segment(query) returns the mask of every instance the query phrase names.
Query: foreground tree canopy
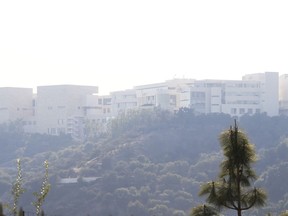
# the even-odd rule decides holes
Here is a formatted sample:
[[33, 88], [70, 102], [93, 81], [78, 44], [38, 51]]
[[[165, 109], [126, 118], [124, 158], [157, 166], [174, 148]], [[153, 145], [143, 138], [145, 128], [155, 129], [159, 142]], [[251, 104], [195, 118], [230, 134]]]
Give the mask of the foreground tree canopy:
[[[265, 191], [259, 188], [252, 187], [252, 183], [256, 180], [257, 176], [251, 166], [256, 160], [256, 156], [254, 146], [250, 143], [246, 134], [239, 130], [235, 120], [235, 125], [228, 130], [224, 131], [220, 136], [220, 143], [224, 155], [224, 159], [220, 166], [219, 180], [206, 183], [201, 186], [199, 196], [206, 195], [207, 197], [206, 202], [220, 210], [224, 208], [236, 211], [238, 216], [242, 216], [242, 211], [247, 210], [253, 207], [261, 206], [265, 205], [266, 195]], [[191, 215], [194, 216], [199, 215], [217, 215], [215, 211], [212, 211], [204, 205], [204, 207], [195, 207], [192, 211]], [[200, 214], [201, 210], [203, 214]]]

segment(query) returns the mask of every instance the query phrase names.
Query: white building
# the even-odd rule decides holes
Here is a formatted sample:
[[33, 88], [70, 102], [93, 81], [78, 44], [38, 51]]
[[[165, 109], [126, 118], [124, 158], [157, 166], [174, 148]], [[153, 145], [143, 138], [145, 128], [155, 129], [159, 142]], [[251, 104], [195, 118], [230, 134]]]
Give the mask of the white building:
[[255, 81], [259, 81], [261, 86], [261, 106], [261, 112], [265, 112], [269, 116], [275, 116], [279, 115], [279, 73], [277, 72], [266, 72], [264, 73], [259, 73], [246, 75], [242, 78], [244, 81], [249, 80]]
[[101, 113], [100, 118], [102, 122], [106, 122], [113, 117], [112, 112], [112, 96], [110, 95], [106, 95], [102, 96], [98, 96], [98, 105], [101, 109]]
[[185, 100], [182, 100], [183, 107], [188, 107], [193, 109], [197, 114], [201, 113], [205, 114], [212, 113], [224, 113], [229, 114], [232, 116], [240, 116], [245, 114], [266, 113], [270, 116], [275, 116], [279, 114], [278, 95], [278, 73], [271, 72], [264, 73], [245, 75], [242, 80], [206, 80], [194, 81], [194, 83], [190, 85], [190, 91], [183, 91], [182, 96]]
[[98, 134], [100, 134], [107, 131], [107, 124], [109, 120], [113, 118], [112, 113], [112, 108], [111, 101], [112, 99], [110, 95], [99, 96], [97, 95], [89, 95], [88, 98], [86, 106], [84, 108], [84, 117], [83, 122], [84, 120], [85, 125], [83, 125], [85, 132], [84, 132], [86, 138], [93, 137]]
[[22, 120], [30, 118], [34, 115], [33, 102], [33, 89], [31, 88], [21, 88], [7, 87], [3, 87], [1, 88], [0, 89], [0, 123], [1, 123], [18, 120]]
[[188, 107], [193, 109], [196, 114], [220, 113], [224, 113], [229, 114], [233, 116], [239, 116], [247, 113], [252, 114], [260, 112], [259, 107], [261, 100], [259, 95], [260, 90], [258, 82], [249, 81], [215, 80], [203, 80], [197, 81], [190, 87], [190, 92], [185, 92], [185, 96], [190, 93], [190, 102]]
[[127, 90], [112, 92], [111, 95], [112, 115], [114, 117], [116, 117], [118, 114], [127, 112], [128, 110], [137, 109], [138, 107], [137, 99], [136, 90], [132, 89], [129, 89]]
[[174, 80], [169, 80], [165, 82], [153, 84], [137, 86], [135, 87], [138, 107], [143, 108], [153, 108], [155, 107], [174, 112], [178, 110], [179, 108], [183, 106], [184, 101], [183, 96], [181, 99], [181, 94], [189, 88], [194, 82], [194, 80], [188, 79], [172, 79]]
[[245, 114], [253, 115], [252, 114], [265, 112], [262, 107], [261, 86], [258, 81], [228, 81], [224, 83], [223, 93], [222, 106], [222, 112], [234, 116], [241, 116]]
[[279, 110], [280, 114], [283, 114], [288, 115], [288, 74], [283, 74], [285, 75], [281, 75], [279, 79]]
[[176, 79], [170, 80], [160, 83], [137, 86], [133, 89], [114, 92], [110, 95], [98, 96], [98, 87], [94, 86], [63, 85], [41, 86], [37, 88], [37, 96], [33, 95], [32, 88], [0, 88], [0, 123], [12, 121], [19, 119], [23, 120], [25, 132], [58, 135], [61, 133], [70, 134], [77, 139], [82, 139], [87, 128], [87, 122], [93, 131], [96, 127], [99, 132], [105, 129], [104, 123], [122, 113], [132, 109], [148, 109], [159, 108], [173, 112], [185, 107], [193, 109], [196, 114], [223, 113], [233, 116], [241, 116], [245, 114], [265, 113], [269, 116], [277, 116], [279, 113], [279, 101], [280, 103], [280, 112], [284, 114], [288, 114], [288, 75], [279, 76], [277, 72], [266, 72], [262, 73], [250, 74], [243, 76], [242, 80], [210, 80]]
[[63, 85], [56, 85], [52, 86], [43, 86], [37, 87], [36, 114], [37, 128], [36, 132], [54, 135], [59, 135], [60, 133], [71, 134], [75, 138], [81, 139], [83, 135], [83, 130], [85, 122], [87, 115], [94, 115], [99, 109], [97, 105], [97, 97], [94, 96], [94, 94], [98, 93], [98, 87], [94, 86]]
[[272, 72], [253, 74], [245, 75], [242, 80], [205, 80], [183, 79], [175, 79], [160, 83], [137, 86], [134, 89], [112, 93], [112, 109], [113, 116], [117, 116], [119, 112], [122, 112], [133, 108], [150, 109], [156, 107], [173, 112], [178, 110], [182, 107], [192, 108], [196, 114], [225, 113], [234, 116], [241, 116], [245, 114], [266, 113], [270, 116], [278, 115], [279, 111], [278, 98], [278, 91], [279, 87], [278, 80], [278, 73]]

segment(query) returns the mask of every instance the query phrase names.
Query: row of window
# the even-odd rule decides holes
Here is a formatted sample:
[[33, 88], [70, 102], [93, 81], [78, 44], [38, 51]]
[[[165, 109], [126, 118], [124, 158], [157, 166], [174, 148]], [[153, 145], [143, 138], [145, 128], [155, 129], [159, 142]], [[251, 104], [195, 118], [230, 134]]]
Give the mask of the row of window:
[[227, 102], [224, 101], [225, 104], [247, 104], [256, 105], [260, 103], [260, 101], [258, 100], [254, 101], [256, 100], [239, 100], [235, 101], [225, 101]]
[[236, 115], [238, 114], [242, 115], [247, 113], [248, 114], [260, 113], [260, 109], [255, 109], [255, 110], [251, 108], [246, 109], [244, 108], [231, 108], [230, 114], [231, 113], [232, 115]]
[[260, 83], [230, 83], [225, 85], [227, 86], [225, 87], [240, 88], [260, 88]]
[[36, 121], [23, 121], [23, 125], [36, 125]]
[[103, 112], [104, 114], [108, 113], [112, 113], [111, 112], [110, 108], [103, 108]]
[[121, 103], [117, 103], [117, 108], [125, 108], [136, 107], [137, 105], [137, 103], [135, 102], [125, 102]]
[[65, 128], [48, 128], [47, 131], [48, 134], [55, 135], [60, 135], [58, 134], [65, 133], [66, 132]]
[[111, 105], [111, 100], [113, 99], [109, 98], [104, 98], [106, 99], [98, 99], [98, 104], [100, 105], [104, 104], [102, 105]]
[[[18, 107], [15, 109], [18, 111], [22, 110], [23, 111], [29, 111], [32, 109], [26, 108], [22, 108], [22, 109]], [[8, 107], [0, 107], [0, 111], [4, 110], [8, 110]]]

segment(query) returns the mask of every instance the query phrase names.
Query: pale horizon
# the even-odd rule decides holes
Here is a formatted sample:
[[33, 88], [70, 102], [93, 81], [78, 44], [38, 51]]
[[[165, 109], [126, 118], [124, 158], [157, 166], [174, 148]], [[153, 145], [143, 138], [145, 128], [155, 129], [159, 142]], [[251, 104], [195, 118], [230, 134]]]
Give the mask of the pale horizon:
[[175, 78], [241, 80], [243, 75], [252, 73], [277, 72], [281, 75], [288, 73], [288, 33], [285, 28], [288, 22], [287, 3], [283, 1], [245, 1], [237, 2], [225, 0], [213, 1], [181, 1], [157, 0], [137, 1], [133, 0], [113, 1], [79, 1], [57, 0], [46, 1], [31, 0], [23, 1], [0, 1], [0, 87], [24, 87], [36, 89], [37, 86], [66, 84], [98, 86], [100, 95], [132, 88], [135, 86], [162, 82]]

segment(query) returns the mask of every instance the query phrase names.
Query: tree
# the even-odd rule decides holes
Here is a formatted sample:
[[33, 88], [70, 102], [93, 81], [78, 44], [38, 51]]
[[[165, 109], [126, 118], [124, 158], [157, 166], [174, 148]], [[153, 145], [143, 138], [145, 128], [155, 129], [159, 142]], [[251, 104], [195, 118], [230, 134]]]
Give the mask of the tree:
[[238, 216], [242, 216], [242, 211], [247, 210], [253, 207], [261, 206], [265, 205], [266, 195], [265, 191], [259, 188], [251, 188], [252, 182], [256, 180], [257, 176], [255, 172], [252, 168], [252, 164], [256, 161], [256, 156], [254, 146], [250, 143], [245, 133], [239, 130], [235, 120], [235, 125], [229, 129], [220, 134], [220, 142], [224, 156], [224, 159], [220, 166], [219, 180], [206, 183], [201, 186], [199, 196], [208, 195], [206, 201], [210, 204], [214, 205], [215, 207], [231, 209], [236, 211]]
[[24, 210], [20, 207], [20, 208], [18, 212], [18, 216], [24, 216], [25, 215]]
[[191, 214], [189, 215], [194, 216], [216, 216], [220, 214], [217, 213], [217, 209], [214, 208], [214, 207], [206, 205], [200, 205], [192, 209]]
[[285, 211], [280, 214], [280, 216], [288, 216], [288, 210]]
[[19, 199], [20, 197], [24, 192], [24, 188], [22, 186], [23, 182], [22, 173], [21, 163], [20, 159], [17, 159], [17, 177], [15, 183], [13, 183], [12, 188], [12, 193], [11, 191], [13, 198], [13, 205], [11, 211], [11, 213], [15, 216], [17, 215]]
[[0, 203], [0, 216], [4, 216], [3, 207], [2, 203]]
[[37, 216], [41, 216], [42, 212], [42, 206], [45, 200], [46, 196], [47, 196], [50, 189], [50, 185], [48, 181], [48, 168], [49, 166], [48, 161], [45, 161], [44, 163], [45, 169], [45, 173], [41, 188], [40, 193], [36, 192], [32, 194], [36, 197], [36, 201], [32, 203], [35, 206], [36, 210], [36, 214]]

